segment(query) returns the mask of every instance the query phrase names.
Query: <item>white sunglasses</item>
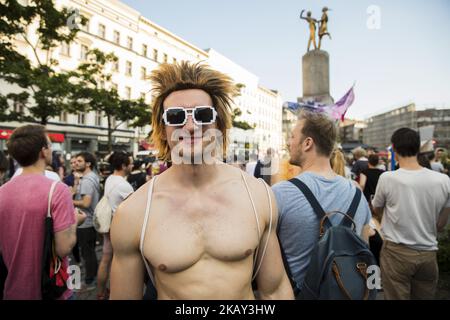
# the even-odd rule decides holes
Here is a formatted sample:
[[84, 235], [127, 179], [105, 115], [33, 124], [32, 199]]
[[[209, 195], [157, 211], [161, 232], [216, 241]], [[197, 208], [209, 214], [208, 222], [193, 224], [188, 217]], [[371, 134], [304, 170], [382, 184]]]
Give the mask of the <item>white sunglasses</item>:
[[193, 120], [196, 125], [208, 125], [216, 122], [217, 112], [212, 106], [196, 106], [196, 107], [188, 109], [181, 107], [170, 107], [163, 112], [163, 118], [165, 125], [170, 126], [184, 126], [186, 123], [188, 118], [188, 114], [191, 114]]

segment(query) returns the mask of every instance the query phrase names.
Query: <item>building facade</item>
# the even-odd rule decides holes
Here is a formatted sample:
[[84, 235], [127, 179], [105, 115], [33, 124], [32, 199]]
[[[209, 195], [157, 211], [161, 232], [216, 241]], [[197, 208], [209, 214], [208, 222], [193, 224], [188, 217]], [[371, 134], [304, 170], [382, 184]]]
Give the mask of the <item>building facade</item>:
[[375, 147], [381, 150], [385, 150], [391, 144], [390, 139], [395, 130], [404, 127], [408, 127], [417, 130], [422, 127], [433, 125], [435, 126], [434, 135], [435, 147], [441, 147], [450, 148], [450, 109], [428, 108], [429, 109], [417, 108], [415, 104], [411, 104], [377, 115], [367, 119], [367, 127], [364, 131], [363, 139], [364, 143]]
[[[213, 50], [206, 51], [201, 49], [142, 16], [139, 12], [116, 0], [55, 0], [56, 7], [60, 9], [64, 7], [75, 10], [88, 19], [88, 23], [81, 27], [74, 42], [63, 45], [50, 52], [50, 56], [58, 62], [58, 69], [62, 71], [74, 70], [86, 59], [88, 50], [96, 48], [106, 53], [114, 52], [118, 59], [117, 63], [109, 67], [112, 73], [111, 82], [100, 84], [106, 88], [115, 87], [121, 97], [129, 99], [143, 98], [150, 105], [152, 99], [147, 75], [161, 63], [174, 63], [182, 60], [195, 61], [206, 61], [213, 67], [232, 76], [235, 82], [245, 84], [241, 93], [234, 103], [242, 110], [241, 120], [255, 125], [255, 129], [244, 134], [235, 131], [234, 136], [252, 138], [257, 150], [266, 150], [269, 146], [277, 148], [281, 147], [281, 97], [277, 92], [263, 88], [258, 83], [257, 77]], [[50, 119], [47, 129], [57, 138], [53, 138], [54, 148], [63, 152], [68, 160], [70, 155], [83, 150], [91, 151], [101, 156], [107, 153], [107, 128], [105, 115], [92, 112], [76, 114], [62, 114], [58, 117]], [[150, 125], [136, 129], [128, 127], [127, 123], [121, 124], [113, 135], [113, 149], [121, 149], [136, 153], [139, 145], [143, 144], [151, 129]], [[5, 149], [5, 141], [12, 130], [22, 124], [13, 122], [0, 124], [0, 149]], [[31, 49], [23, 39], [17, 38], [16, 45], [19, 51], [24, 54], [35, 64], [36, 59]], [[5, 83], [0, 83], [1, 93], [13, 92], [17, 89]], [[35, 31], [38, 26], [37, 22], [34, 27], [26, 31], [31, 41], [36, 41]], [[38, 52], [44, 58], [45, 52]], [[27, 4], [27, 0], [22, 0], [22, 4]]]
[[213, 49], [207, 49], [206, 51], [209, 55], [208, 62], [213, 68], [229, 75], [240, 88], [240, 94], [234, 100], [234, 108], [239, 108], [242, 114], [237, 120], [244, 121], [255, 128], [253, 129], [245, 130], [233, 128], [230, 133], [231, 148], [236, 148], [236, 154], [242, 154], [244, 144], [247, 143], [247, 148], [250, 153], [256, 153], [263, 156], [269, 147], [273, 148], [277, 152], [281, 151], [282, 141], [282, 100], [281, 96], [278, 92], [265, 88], [259, 84], [259, 78], [255, 75], [237, 64]]
[[359, 120], [345, 119], [344, 121], [339, 123], [339, 137], [340, 143], [344, 143], [355, 142], [362, 143], [363, 139], [364, 131], [367, 126], [366, 122]]

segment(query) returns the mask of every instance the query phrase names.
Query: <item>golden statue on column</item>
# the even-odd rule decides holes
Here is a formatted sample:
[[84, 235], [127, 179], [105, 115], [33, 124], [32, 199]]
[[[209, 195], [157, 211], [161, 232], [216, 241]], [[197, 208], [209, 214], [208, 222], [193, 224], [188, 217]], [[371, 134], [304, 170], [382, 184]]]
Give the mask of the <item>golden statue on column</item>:
[[[319, 49], [320, 51], [322, 37], [326, 35], [331, 39], [331, 36], [329, 32], [327, 27], [328, 21], [328, 17], [327, 13], [330, 9], [325, 6], [322, 10], [322, 16], [320, 20], [317, 20], [312, 17], [311, 11], [307, 11], [306, 18], [303, 14], [305, 10], [302, 10], [300, 14], [300, 19], [306, 20], [309, 26], [310, 33], [307, 50], [309, 52], [311, 44], [312, 42], [314, 46], [314, 49]], [[319, 31], [318, 30], [319, 44], [317, 48], [316, 41], [316, 24], [318, 25]]]

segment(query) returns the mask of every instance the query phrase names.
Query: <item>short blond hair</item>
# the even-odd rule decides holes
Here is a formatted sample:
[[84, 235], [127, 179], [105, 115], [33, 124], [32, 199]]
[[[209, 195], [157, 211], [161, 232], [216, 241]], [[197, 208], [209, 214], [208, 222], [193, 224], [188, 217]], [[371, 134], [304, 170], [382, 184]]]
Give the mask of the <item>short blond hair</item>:
[[227, 131], [231, 126], [231, 114], [233, 97], [238, 93], [237, 88], [230, 77], [218, 71], [212, 69], [207, 65], [201, 62], [195, 63], [184, 61], [174, 64], [161, 64], [157, 69], [153, 70], [149, 78], [152, 83], [152, 92], [155, 98], [152, 104], [152, 139], [156, 146], [159, 152], [158, 157], [165, 161], [170, 160], [170, 149], [167, 140], [163, 139], [165, 126], [163, 121], [164, 101], [172, 92], [191, 89], [199, 89], [205, 91], [211, 98], [214, 107], [217, 112], [217, 128], [222, 132], [223, 138], [223, 155], [225, 155], [228, 141]]
[[367, 153], [366, 150], [361, 147], [358, 147], [354, 149], [353, 152], [352, 152], [356, 160], [357, 159], [358, 159], [362, 157], [366, 157]]

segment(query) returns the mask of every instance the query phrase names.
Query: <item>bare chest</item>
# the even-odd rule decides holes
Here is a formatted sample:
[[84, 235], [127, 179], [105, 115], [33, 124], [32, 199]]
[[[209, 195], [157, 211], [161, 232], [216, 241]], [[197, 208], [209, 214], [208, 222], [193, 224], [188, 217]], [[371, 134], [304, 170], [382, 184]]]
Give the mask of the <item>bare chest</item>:
[[236, 262], [252, 256], [259, 242], [258, 229], [254, 212], [248, 194], [243, 190], [231, 190], [225, 194], [219, 190], [216, 192], [212, 191], [204, 194], [175, 195], [171, 196], [155, 194], [150, 211], [149, 223], [144, 244], [144, 254], [153, 267], [165, 272], [179, 272], [187, 269], [202, 259], [214, 259], [226, 262]]

